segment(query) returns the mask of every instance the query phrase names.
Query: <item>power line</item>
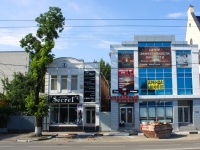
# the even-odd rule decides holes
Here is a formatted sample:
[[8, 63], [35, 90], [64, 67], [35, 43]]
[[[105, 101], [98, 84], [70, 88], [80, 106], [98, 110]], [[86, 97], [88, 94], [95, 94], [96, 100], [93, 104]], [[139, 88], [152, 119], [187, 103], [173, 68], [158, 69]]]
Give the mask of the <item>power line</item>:
[[[189, 19], [165, 19], [153, 18], [155, 19], [151, 18], [147, 19], [148, 18], [141, 19], [137, 19], [131, 18], [133, 19], [129, 18], [131, 19], [123, 18], [116, 19], [112, 18], [108, 19], [110, 18], [106, 19], [105, 18], [103, 19], [104, 18], [100, 19], [94, 19], [90, 18], [86, 19], [87, 18], [83, 19], [78, 18], [76, 19], [64, 19], [67, 20], [74, 20], [72, 21], [77, 20], [77, 21], [81, 20], [79, 21], [88, 20], [86, 21], [95, 20], [124, 20], [122, 21], [127, 20], [127, 21], [130, 20], [146, 20], [144, 21], [149, 20], [156, 20], [160, 21], [161, 20], [166, 21], [164, 20], [169, 21], [167, 20], [176, 21], [184, 21]], [[27, 19], [23, 20], [19, 20], [15, 19], [17, 20], [0, 20], [1, 21], [5, 21], [5, 22], [9, 21], [7, 22], [12, 21], [25, 21], [29, 22], [30, 21], [31, 22], [36, 20], [25, 20]]]
[[[176, 25], [172, 26], [168, 25], [164, 26], [165, 25], [92, 25], [94, 26], [90, 25], [85, 25], [81, 26], [79, 25], [75, 26], [74, 25], [70, 26], [63, 26], [66, 27], [71, 27], [78, 28], [76, 27], [80, 28], [84, 27], [83, 28], [91, 27], [90, 28], [96, 27], [100, 28], [98, 27], [187, 27], [187, 25]], [[7, 27], [3, 26], [5, 27], [0, 27], [1, 28], [34, 28], [39, 26], [19, 26]], [[200, 26], [189, 26], [192, 27], [200, 27]]]

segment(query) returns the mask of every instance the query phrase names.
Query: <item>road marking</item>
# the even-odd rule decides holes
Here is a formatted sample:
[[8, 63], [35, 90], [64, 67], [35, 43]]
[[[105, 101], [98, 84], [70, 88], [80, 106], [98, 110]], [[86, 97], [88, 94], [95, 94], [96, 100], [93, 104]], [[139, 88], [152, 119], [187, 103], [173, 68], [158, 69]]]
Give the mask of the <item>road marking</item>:
[[26, 147], [35, 148], [43, 148], [50, 147], [48, 148], [54, 147], [52, 148], [63, 147], [71, 147], [69, 146], [28, 146]]
[[106, 140], [101, 137], [98, 137], [101, 139], [105, 141]]
[[118, 148], [125, 147], [127, 146], [82, 146], [85, 147], [102, 147], [100, 148], [105, 147], [113, 147]]
[[13, 147], [15, 146], [0, 146], [0, 147], [9, 148]]
[[[141, 146], [169, 146], [169, 145], [159, 145], [155, 144], [157, 145], [151, 144], [153, 145], [138, 145]], [[181, 145], [183, 144], [170, 144], [171, 147], [172, 146]]]
[[80, 142], [81, 142], [83, 141], [79, 138], [78, 134], [77, 137]]

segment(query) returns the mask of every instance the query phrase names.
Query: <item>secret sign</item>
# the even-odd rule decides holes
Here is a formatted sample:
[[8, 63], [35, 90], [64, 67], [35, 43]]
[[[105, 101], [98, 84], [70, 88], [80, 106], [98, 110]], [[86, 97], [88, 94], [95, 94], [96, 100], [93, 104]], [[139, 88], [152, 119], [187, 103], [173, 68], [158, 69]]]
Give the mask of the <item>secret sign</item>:
[[52, 103], [79, 103], [79, 95], [53, 95], [49, 96], [49, 102]]

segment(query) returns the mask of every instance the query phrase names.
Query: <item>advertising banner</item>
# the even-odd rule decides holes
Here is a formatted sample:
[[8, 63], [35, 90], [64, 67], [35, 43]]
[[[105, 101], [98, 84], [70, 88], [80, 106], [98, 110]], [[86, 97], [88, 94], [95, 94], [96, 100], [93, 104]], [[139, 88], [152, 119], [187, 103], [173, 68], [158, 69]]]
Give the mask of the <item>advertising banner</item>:
[[171, 62], [171, 47], [138, 47], [138, 67], [141, 68], [150, 68], [169, 67], [171, 68], [172, 63]]
[[148, 85], [148, 89], [151, 90], [160, 90], [164, 89], [164, 80], [147, 80]]
[[126, 68], [122, 69], [118, 69], [118, 76], [134, 76], [134, 69], [132, 68]]
[[133, 57], [134, 59], [133, 54], [133, 50], [119, 50], [118, 53], [118, 68], [133, 68], [134, 66], [134, 62]]
[[94, 71], [84, 71], [84, 102], [95, 102], [95, 94], [96, 96], [95, 91], [96, 93], [95, 88], [96, 83], [95, 85], [96, 79], [95, 81], [96, 72]]
[[176, 53], [176, 62], [177, 68], [191, 68], [192, 67], [191, 62], [192, 64], [191, 59], [191, 54], [178, 53], [177, 55]]
[[135, 94], [134, 93], [130, 91], [134, 91], [134, 76], [118, 76], [118, 95], [126, 95], [130, 96]]
[[77, 125], [82, 126], [83, 124], [83, 105], [82, 104], [78, 104], [77, 106], [78, 114]]

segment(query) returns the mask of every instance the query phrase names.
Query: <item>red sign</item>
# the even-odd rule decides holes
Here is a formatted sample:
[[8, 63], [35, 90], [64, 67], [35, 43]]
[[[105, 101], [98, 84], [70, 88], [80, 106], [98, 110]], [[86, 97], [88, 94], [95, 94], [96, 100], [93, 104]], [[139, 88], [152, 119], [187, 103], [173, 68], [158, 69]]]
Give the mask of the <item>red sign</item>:
[[134, 95], [136, 96], [107, 96], [107, 99], [116, 100], [118, 102], [137, 102], [139, 97], [137, 96], [139, 95]]
[[126, 68], [122, 69], [118, 69], [118, 76], [134, 76], [134, 69], [132, 68]]

